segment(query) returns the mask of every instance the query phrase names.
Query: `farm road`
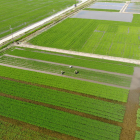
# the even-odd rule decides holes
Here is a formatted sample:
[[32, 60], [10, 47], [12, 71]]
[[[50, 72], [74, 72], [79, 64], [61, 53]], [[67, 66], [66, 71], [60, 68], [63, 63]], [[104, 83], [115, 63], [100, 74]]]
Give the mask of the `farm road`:
[[126, 105], [126, 110], [123, 123], [123, 128], [120, 136], [120, 140], [134, 140], [135, 138], [135, 133], [138, 129], [140, 132], [140, 130], [139, 126], [138, 128], [136, 122], [137, 116], [136, 116], [138, 108], [139, 108], [139, 103], [140, 87], [140, 68], [136, 67], [135, 66], [134, 73], [131, 84], [130, 91], [128, 97], [128, 101]]
[[[52, 64], [58, 65], [65, 66], [69, 67], [70, 65], [59, 63], [54, 62], [46, 61], [35, 59], [28, 58], [16, 56], [7, 54], [4, 54], [4, 56], [13, 57], [14, 58], [18, 58], [22, 59], [35, 61], [40, 62]], [[133, 77], [131, 75], [123, 74], [114, 72], [110, 72], [102, 70], [94, 69], [83, 67], [78, 66], [74, 66], [72, 67], [86, 70], [99, 72], [104, 73], [117, 75], [122, 76], [129, 77]]]
[[64, 77], [78, 80], [90, 82], [104, 85], [109, 86], [120, 88], [126, 89], [130, 89], [127, 87], [121, 86], [112, 84], [104, 83], [105, 82], [100, 82], [92, 80], [85, 79], [81, 78], [78, 78], [70, 76], [63, 75], [49, 72], [38, 70], [36, 70], [28, 68], [15, 66], [6, 64], [0, 63], [1, 66], [4, 66], [14, 68], [25, 70], [37, 72], [47, 74], [51, 74], [52, 75]]
[[66, 54], [70, 54], [75, 55], [88, 57], [95, 58], [103, 59], [108, 60], [123, 62], [128, 63], [139, 64], [140, 66], [140, 60], [131, 59], [125, 58], [116, 57], [110, 56], [102, 55], [87, 53], [73, 51], [60, 49], [55, 48], [45, 47], [34, 45], [29, 44], [25, 43], [17, 44], [16, 43], [12, 45], [21, 47], [30, 48], [36, 49], [49, 51], [54, 52], [62, 53]]

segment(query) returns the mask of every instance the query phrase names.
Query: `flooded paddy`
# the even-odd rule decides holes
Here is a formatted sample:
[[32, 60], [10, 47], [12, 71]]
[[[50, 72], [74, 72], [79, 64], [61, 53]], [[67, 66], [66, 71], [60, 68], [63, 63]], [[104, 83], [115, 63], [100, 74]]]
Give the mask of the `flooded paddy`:
[[80, 12], [73, 16], [71, 17], [74, 18], [80, 18], [91, 19], [104, 20], [119, 21], [128, 22], [132, 22], [133, 16], [133, 14], [120, 13], [112, 12], [103, 12], [99, 11], [101, 12], [97, 11], [80, 11]]
[[87, 8], [101, 9], [108, 9], [117, 10], [121, 10], [125, 3], [116, 3], [112, 2], [114, 3], [108, 2], [97, 2], [92, 5]]

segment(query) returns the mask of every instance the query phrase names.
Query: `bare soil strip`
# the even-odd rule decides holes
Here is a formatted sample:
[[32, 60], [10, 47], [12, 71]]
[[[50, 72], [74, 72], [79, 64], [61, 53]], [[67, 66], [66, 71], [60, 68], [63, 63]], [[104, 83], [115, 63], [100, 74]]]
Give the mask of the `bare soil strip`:
[[38, 70], [28, 68], [16, 66], [11, 65], [7, 64], [0, 63], [1, 66], [5, 66], [9, 67], [14, 68], [25, 70], [37, 72], [47, 74], [58, 76], [69, 78], [78, 80], [85, 81], [89, 82], [94, 83], [105, 85], [114, 87], [126, 89], [129, 89], [129, 87], [121, 86], [107, 83], [95, 81], [93, 80], [91, 80], [80, 78], [70, 76], [58, 74], [56, 73], [49, 72]]
[[66, 112], [77, 115], [88, 118], [96, 120], [107, 123], [122, 127], [122, 123], [111, 120], [110, 120], [96, 116], [95, 116], [88, 114], [80, 112], [65, 108], [57, 106], [55, 106], [53, 105], [40, 102], [27, 99], [23, 98], [10, 95], [2, 93], [0, 93], [0, 96], [7, 97], [13, 99], [19, 100], [21, 101], [30, 103], [43, 106], [58, 110], [60, 110], [64, 112]]
[[52, 137], [53, 137], [64, 140], [81, 140], [78, 138], [76, 138], [69, 135], [64, 134], [54, 131], [44, 128], [33, 125], [20, 121], [10, 118], [5, 117], [0, 115], [0, 120], [10, 123], [14, 125], [15, 125], [25, 128], [30, 129], [34, 131], [48, 135]]
[[128, 101], [126, 105], [126, 110], [124, 118], [122, 131], [120, 136], [120, 140], [134, 140], [135, 138], [135, 132], [136, 130], [140, 130], [136, 125], [136, 121], [137, 117], [136, 118], [137, 111], [139, 107], [139, 102], [140, 86], [140, 68], [135, 67], [134, 72], [134, 73], [131, 84], [130, 91], [128, 98]]
[[99, 97], [92, 95], [90, 95], [86, 94], [73, 91], [68, 90], [55, 87], [54, 87], [43, 85], [38, 84], [24, 81], [14, 79], [6, 77], [4, 77], [0, 76], [0, 78], [7, 80], [13, 81], [21, 83], [30, 85], [37, 86], [50, 89], [56, 90], [69, 93], [82, 96], [95, 99], [104, 101], [113, 103], [117, 104], [126, 105], [126, 103], [113, 100], [109, 99], [107, 99]]
[[[72, 66], [75, 68], [83, 69], [93, 71], [104, 73], [116, 75], [128, 77], [132, 77], [132, 75], [123, 74], [119, 73], [106, 71], [102, 70], [94, 69], [84, 67], [76, 66]], [[65, 66], [69, 67], [70, 65], [59, 63], [49, 61], [45, 61], [41, 60], [28, 58], [16, 56], [7, 54], [4, 54], [4, 56], [12, 57], [17, 58], [28, 60], [30, 60], [40, 62], [52, 64], [58, 65]]]

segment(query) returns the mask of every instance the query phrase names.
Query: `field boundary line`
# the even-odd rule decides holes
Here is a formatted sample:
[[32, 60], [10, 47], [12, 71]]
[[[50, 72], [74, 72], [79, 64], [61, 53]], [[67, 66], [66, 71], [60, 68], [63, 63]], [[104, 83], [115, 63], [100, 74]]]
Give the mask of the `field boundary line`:
[[129, 89], [127, 90], [131, 89], [128, 87], [116, 85], [102, 82], [98, 82], [98, 81], [91, 80], [80, 78], [69, 76], [55, 73], [44, 71], [32, 69], [23, 67], [16, 66], [2, 63], [0, 63], [1, 66], [4, 66], [13, 68], [20, 69], [24, 70], [37, 72], [41, 73], [48, 74], [56, 76], [64, 77], [77, 80], [89, 82], [103, 85], [115, 87], [125, 89]]
[[[74, 68], [77, 68], [86, 70], [98, 72], [110, 74], [115, 75], [128, 77], [132, 78], [134, 76], [130, 75], [124, 74], [113, 72], [106, 71], [102, 70], [95, 69], [83, 67], [73, 65]], [[18, 58], [22, 59], [35, 61], [40, 62], [52, 64], [57, 65], [65, 66], [69, 67], [71, 65], [59, 63], [55, 62], [47, 61], [36, 59], [21, 57], [7, 54], [2, 55], [4, 56], [13, 57], [14, 58]], [[0, 57], [2, 57], [1, 55]]]
[[88, 57], [102, 59], [116, 61], [128, 63], [136, 64], [140, 65], [140, 60], [131, 59], [118, 57], [109, 56], [105, 55], [101, 55], [88, 53], [79, 52], [67, 50], [59, 49], [55, 48], [45, 47], [35, 45], [31, 45], [26, 43], [16, 44], [17, 43], [13, 44], [13, 46], [17, 46], [21, 47], [30, 48], [36, 49], [49, 51], [54, 52], [62, 53], [66, 54], [70, 54], [75, 55]]
[[20, 97], [15, 96], [6, 94], [4, 93], [0, 93], [0, 97], [1, 96], [17, 100], [29, 103], [38, 105], [43, 106], [54, 109], [59, 110], [61, 111], [70, 113], [76, 115], [81, 116], [87, 118], [88, 118], [102, 122], [108, 123], [114, 125], [122, 127], [122, 124], [124, 123], [120, 122], [119, 122], [111, 120], [96, 116], [81, 112], [66, 108], [62, 107], [49, 104], [45, 103], [32, 100], [28, 99], [27, 99]]
[[49, 86], [45, 85], [40, 85], [42, 84], [28, 82], [15, 79], [10, 78], [8, 77], [4, 77], [0, 76], [0, 79], [3, 79], [12, 81], [21, 83], [29, 85], [36, 86], [44, 88], [46, 88], [59, 91], [68, 93], [77, 95], [89, 98], [93, 98], [94, 99], [108, 102], [118, 104], [125, 106], [127, 104], [124, 102], [122, 102], [109, 99], [99, 97], [92, 95], [82, 93], [74, 91], [69, 90], [56, 87]]

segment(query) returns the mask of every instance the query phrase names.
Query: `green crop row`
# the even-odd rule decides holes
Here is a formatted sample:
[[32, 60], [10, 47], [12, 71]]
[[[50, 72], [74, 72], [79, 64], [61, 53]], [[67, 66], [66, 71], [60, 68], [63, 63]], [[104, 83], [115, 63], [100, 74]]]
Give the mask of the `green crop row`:
[[94, 99], [81, 96], [68, 93], [40, 87], [33, 86], [6, 80], [0, 79], [0, 91], [1, 93], [5, 93], [11, 95], [20, 97], [45, 103], [50, 104], [57, 106], [59, 106], [70, 109], [85, 113], [97, 116], [104, 118], [121, 122], [123, 121], [123, 119], [125, 111], [125, 107], [121, 105], [107, 102]]
[[15, 119], [35, 125], [59, 132], [83, 139], [89, 140], [93, 139], [97, 140], [102, 139], [106, 140], [110, 139], [115, 140], [119, 140], [121, 129], [120, 127], [105, 123], [99, 121], [93, 120], [79, 116], [64, 112], [37, 105], [32, 104], [16, 100], [0, 96], [0, 101], [1, 99], [0, 106], [0, 114], [3, 116], [9, 117]]
[[140, 140], [140, 131], [136, 131], [135, 140]]
[[43, 46], [47, 47], [58, 48], [68, 50], [78, 51], [82, 52], [99, 54], [104, 55], [106, 55], [118, 57], [122, 57], [134, 59], [140, 59], [140, 51], [139, 47], [140, 43], [139, 34], [140, 30], [140, 26], [135, 22], [138, 17], [139, 20], [139, 15], [135, 16], [135, 14], [132, 23], [115, 21], [96, 20], [88, 19], [83, 19], [69, 18], [48, 30], [42, 33], [29, 41], [31, 43], [35, 45]]
[[[130, 77], [120, 76], [118, 75], [105, 73], [99, 72], [88, 70], [78, 68], [74, 68], [76, 67], [70, 69], [68, 66], [57, 65], [48, 63], [41, 62], [36, 61], [36, 58], [35, 60], [31, 60], [27, 58], [28, 59], [23, 59], [26, 57], [21, 58], [17, 58], [14, 56], [15, 57], [7, 56], [2, 56], [0, 59], [0, 63], [8, 64], [16, 66], [24, 67], [33, 69], [38, 70], [40, 70], [54, 73], [61, 74], [61, 71], [63, 71], [65, 72], [64, 75], [71, 76], [73, 77], [87, 79], [101, 82], [113, 84], [128, 87], [130, 87], [131, 81], [132, 78]], [[80, 72], [78, 74], [74, 74], [75, 69]]]
[[[14, 50], [6, 52], [7, 53], [11, 55], [19, 56], [24, 57], [36, 59], [48, 61], [60, 63], [71, 65], [84, 67], [96, 69], [108, 71], [113, 72], [121, 73], [131, 75], [133, 75], [135, 64], [125, 63], [114, 61], [104, 60], [93, 58], [84, 57], [80, 56], [66, 55], [57, 53], [53, 53], [42, 51], [37, 50], [33, 49], [27, 49], [23, 50], [15, 49]], [[21, 49], [23, 49], [22, 47]]]
[[95, 11], [100, 11], [113, 12], [119, 12], [121, 10], [117, 10], [107, 9], [100, 9], [88, 8], [84, 8], [84, 10]]
[[22, 140], [28, 140], [26, 139], [31, 140], [35, 139], [42, 140], [61, 140], [54, 137], [46, 135], [47, 134], [40, 133], [36, 131], [31, 130], [27, 128], [15, 125], [11, 123], [5, 122], [1, 120], [0, 121], [0, 139], [3, 140], [4, 137], [7, 140], [17, 140], [15, 139]]
[[82, 81], [74, 79], [72, 79], [64, 77], [57, 76], [46, 74], [30, 71], [13, 68], [2, 66], [0, 66], [0, 76], [2, 76], [7, 77], [24, 81], [46, 85], [54, 87], [56, 87], [73, 91], [80, 92], [86, 94], [88, 94], [104, 98], [115, 100], [123, 102], [127, 102], [128, 94], [129, 90], [125, 89], [118, 88], [104, 85]]
[[140, 127], [140, 107], [137, 111], [137, 118], [136, 122], [138, 127]]

